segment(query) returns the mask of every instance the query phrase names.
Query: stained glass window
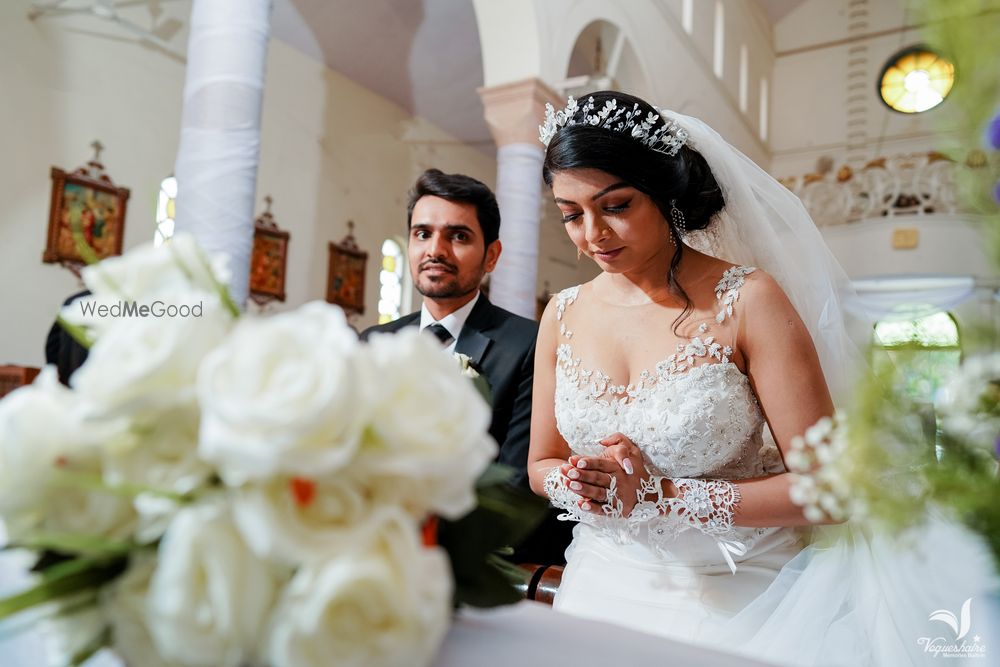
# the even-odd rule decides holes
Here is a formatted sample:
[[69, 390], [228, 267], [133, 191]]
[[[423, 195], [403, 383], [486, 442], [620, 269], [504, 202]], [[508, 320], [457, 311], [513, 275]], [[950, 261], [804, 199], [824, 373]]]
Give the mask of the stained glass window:
[[156, 229], [153, 243], [158, 246], [173, 235], [175, 223], [175, 204], [177, 193], [177, 180], [173, 175], [162, 180], [157, 202], [156, 215]]
[[892, 363], [896, 366], [898, 388], [913, 400], [928, 403], [932, 403], [938, 391], [952, 376], [959, 367], [961, 356], [959, 329], [953, 316], [946, 312], [939, 312], [916, 320], [902, 321], [880, 321], [875, 326], [875, 344], [885, 350], [886, 355], [876, 355], [876, 364]]
[[953, 64], [938, 54], [925, 47], [917, 46], [903, 50], [892, 57], [884, 68], [880, 80], [880, 92], [882, 100], [892, 109], [904, 113], [919, 113], [935, 107], [943, 101], [950, 92], [954, 82], [955, 73]]
[[403, 282], [403, 275], [405, 264], [403, 253], [399, 243], [391, 239], [386, 239], [382, 246], [382, 261], [380, 273], [380, 290], [378, 307], [379, 319], [379, 325], [399, 319], [401, 313]]

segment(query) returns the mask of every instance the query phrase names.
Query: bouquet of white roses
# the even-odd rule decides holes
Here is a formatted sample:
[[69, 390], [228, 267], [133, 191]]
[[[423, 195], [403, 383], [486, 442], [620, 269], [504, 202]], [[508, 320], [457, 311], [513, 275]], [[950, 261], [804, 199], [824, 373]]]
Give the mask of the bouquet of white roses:
[[[490, 408], [437, 344], [413, 330], [360, 343], [339, 308], [319, 302], [273, 316], [241, 316], [226, 293], [224, 269], [212, 265], [191, 237], [179, 236], [161, 247], [146, 246], [86, 268], [82, 276], [93, 295], [64, 309], [63, 323], [91, 352], [67, 389], [47, 367], [35, 382], [0, 401], [0, 512], [12, 547], [37, 553], [37, 585], [0, 602], [0, 618], [43, 605], [84, 638], [68, 652], [74, 663], [109, 645], [131, 665], [264, 665], [284, 667], [338, 664], [421, 665], [431, 661], [448, 625], [455, 600], [455, 562], [435, 541], [429, 518], [459, 519], [477, 507], [477, 483], [497, 450], [488, 433]], [[480, 564], [463, 564], [467, 588], [481, 584], [499, 595], [479, 596], [488, 603], [517, 599], [498, 572], [485, 567], [491, 549], [504, 541], [494, 528], [491, 544], [473, 549]], [[515, 502], [498, 504], [505, 528], [517, 527]], [[486, 476], [496, 490], [503, 475]]]

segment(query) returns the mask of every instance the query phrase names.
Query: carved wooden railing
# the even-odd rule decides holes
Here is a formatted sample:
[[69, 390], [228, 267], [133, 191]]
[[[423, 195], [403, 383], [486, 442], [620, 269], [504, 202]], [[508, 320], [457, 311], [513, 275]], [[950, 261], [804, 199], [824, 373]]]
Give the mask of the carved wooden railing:
[[846, 164], [826, 174], [809, 174], [779, 180], [800, 197], [818, 226], [843, 224], [871, 218], [954, 213], [963, 212], [957, 203], [955, 180], [959, 170], [980, 169], [986, 165], [986, 155], [978, 151], [972, 154], [963, 162], [956, 162], [940, 153], [931, 153], [897, 156], [875, 159], [857, 171]]

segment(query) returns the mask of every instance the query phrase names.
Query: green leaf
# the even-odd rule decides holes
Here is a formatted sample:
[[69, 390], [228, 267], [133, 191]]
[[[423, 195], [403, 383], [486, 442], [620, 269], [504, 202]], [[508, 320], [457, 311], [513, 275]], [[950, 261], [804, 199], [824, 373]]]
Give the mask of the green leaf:
[[[219, 281], [212, 270], [211, 263], [199, 246], [197, 250], [198, 261], [210, 277], [222, 304], [223, 304], [234, 318], [238, 318], [241, 314], [238, 306], [232, 298], [226, 284]], [[194, 273], [189, 267], [185, 265], [181, 258], [168, 242], [167, 246], [173, 256], [175, 263], [190, 281], [194, 282]]]
[[513, 553], [512, 547], [517, 545], [532, 532], [548, 511], [547, 501], [508, 484], [513, 471], [505, 466], [493, 465], [482, 475], [477, 484], [478, 506], [466, 516], [454, 521], [440, 520], [437, 541], [449, 554], [456, 586], [455, 603], [480, 607], [489, 607], [517, 602], [522, 596], [516, 585], [524, 583], [524, 576], [519, 568], [501, 557]]
[[60, 315], [57, 318], [57, 323], [78, 343], [82, 346], [89, 349], [93, 346], [94, 340], [90, 335], [86, 328], [69, 322]]
[[123, 557], [112, 559], [80, 559], [89, 561], [85, 567], [64, 567], [58, 572], [48, 577], [43, 576], [42, 581], [27, 590], [0, 600], [0, 619], [6, 618], [18, 613], [46, 603], [62, 600], [69, 596], [97, 589], [106, 583], [118, 577], [126, 567], [127, 559]]
[[485, 375], [480, 372], [480, 374], [472, 379], [474, 386], [486, 403], [492, 407], [493, 401], [492, 389]]
[[72, 656], [69, 663], [73, 667], [77, 667], [83, 664], [104, 647], [111, 645], [112, 636], [110, 626], [105, 626], [102, 631], [97, 634], [85, 645]]
[[456, 578], [456, 602], [479, 608], [488, 608], [516, 603], [523, 599], [521, 593], [512, 585], [506, 573], [497, 567], [488, 566], [466, 574], [460, 578]]
[[489, 487], [509, 482], [515, 476], [515, 471], [512, 467], [497, 463], [492, 463], [482, 474], [476, 483], [476, 488], [477, 492]]
[[67, 534], [53, 534], [38, 534], [12, 543], [13, 548], [22, 548], [37, 551], [53, 551], [63, 554], [74, 554], [97, 557], [104, 557], [125, 555], [137, 549], [139, 544], [129, 541], [117, 541], [93, 535]]
[[143, 485], [129, 483], [107, 484], [100, 475], [95, 473], [87, 473], [65, 470], [58, 470], [56, 476], [55, 483], [64, 486], [86, 490], [99, 491], [127, 498], [133, 498], [142, 494], [147, 494], [164, 498], [180, 503], [190, 502], [192, 498], [187, 495]]

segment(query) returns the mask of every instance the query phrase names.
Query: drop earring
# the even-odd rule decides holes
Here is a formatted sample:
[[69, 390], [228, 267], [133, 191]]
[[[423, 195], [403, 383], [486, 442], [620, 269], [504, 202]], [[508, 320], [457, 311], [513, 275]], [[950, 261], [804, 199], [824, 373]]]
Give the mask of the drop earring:
[[673, 222], [674, 226], [679, 233], [682, 233], [687, 231], [685, 218], [682, 211], [676, 207], [676, 200], [672, 200], [671, 203], [670, 217]]

